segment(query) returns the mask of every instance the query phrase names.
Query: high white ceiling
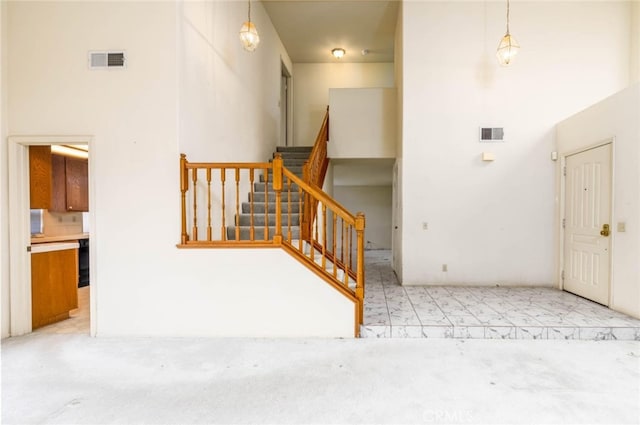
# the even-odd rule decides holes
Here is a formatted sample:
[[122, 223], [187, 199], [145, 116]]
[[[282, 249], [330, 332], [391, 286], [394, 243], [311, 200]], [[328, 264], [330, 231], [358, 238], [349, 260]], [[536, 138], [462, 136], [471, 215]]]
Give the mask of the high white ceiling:
[[[291, 58], [294, 63], [322, 63], [339, 61], [330, 54], [333, 48], [340, 47], [346, 49], [346, 54], [339, 62], [393, 62], [394, 40], [399, 1], [367, 0], [261, 0]], [[360, 53], [365, 49], [370, 51], [366, 56]]]

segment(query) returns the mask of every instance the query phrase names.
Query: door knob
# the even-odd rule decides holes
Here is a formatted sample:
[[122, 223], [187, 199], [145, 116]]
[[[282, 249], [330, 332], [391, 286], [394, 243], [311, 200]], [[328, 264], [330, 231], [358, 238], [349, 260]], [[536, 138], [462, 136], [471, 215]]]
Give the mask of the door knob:
[[609, 224], [603, 224], [602, 230], [600, 232], [601, 235], [606, 237], [609, 236], [610, 232], [610, 228]]

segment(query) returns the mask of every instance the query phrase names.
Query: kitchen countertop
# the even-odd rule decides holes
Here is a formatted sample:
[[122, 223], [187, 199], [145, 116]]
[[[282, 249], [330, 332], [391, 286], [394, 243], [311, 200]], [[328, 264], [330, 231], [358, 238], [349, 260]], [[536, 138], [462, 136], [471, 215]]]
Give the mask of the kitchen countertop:
[[89, 239], [89, 233], [79, 233], [77, 234], [73, 234], [56, 236], [52, 236], [32, 237], [31, 239], [31, 243], [34, 244], [67, 241], [74, 241], [82, 239]]
[[61, 242], [57, 243], [49, 243], [37, 244], [34, 246], [32, 246], [31, 252], [32, 254], [49, 252], [53, 251], [57, 251], [73, 249], [77, 249], [79, 246], [79, 242]]

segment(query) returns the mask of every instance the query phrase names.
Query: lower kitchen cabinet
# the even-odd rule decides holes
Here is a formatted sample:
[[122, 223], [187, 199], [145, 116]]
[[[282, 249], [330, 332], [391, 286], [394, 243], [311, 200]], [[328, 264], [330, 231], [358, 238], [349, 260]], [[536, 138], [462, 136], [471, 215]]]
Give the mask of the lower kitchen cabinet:
[[32, 293], [32, 325], [33, 329], [68, 318], [70, 310], [78, 308], [77, 288], [78, 282], [78, 250], [75, 248], [36, 253], [32, 253], [31, 258]]

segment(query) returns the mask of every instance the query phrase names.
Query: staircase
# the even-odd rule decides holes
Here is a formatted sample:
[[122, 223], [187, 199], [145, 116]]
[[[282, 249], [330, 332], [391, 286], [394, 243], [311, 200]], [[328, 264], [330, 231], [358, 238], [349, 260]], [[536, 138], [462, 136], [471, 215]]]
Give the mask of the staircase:
[[[261, 174], [258, 182], [253, 183], [253, 192], [248, 193], [247, 202], [243, 202], [241, 206], [241, 213], [232, 223], [239, 223], [239, 240], [251, 240], [251, 226], [253, 222], [254, 240], [267, 240], [275, 234], [276, 216], [276, 204], [275, 199], [276, 195], [271, 181], [265, 182], [265, 174]], [[286, 202], [282, 202], [281, 218], [284, 232], [288, 231], [289, 217], [289, 208], [291, 208], [291, 239], [300, 239], [300, 195], [298, 186], [294, 183], [288, 186], [286, 182], [280, 195], [282, 201], [292, 200], [290, 204]], [[304, 164], [308, 159], [313, 147], [279, 147], [273, 154], [274, 159], [277, 153], [282, 157], [284, 165], [289, 171], [302, 178]], [[236, 240], [236, 225], [226, 227], [227, 240]], [[268, 226], [268, 235], [265, 235], [266, 226]]]
[[[283, 250], [347, 299], [354, 309], [354, 336], [359, 336], [363, 318], [365, 281], [364, 268], [364, 244], [365, 218], [363, 213], [352, 214], [323, 191], [322, 187], [328, 166], [327, 147], [329, 131], [329, 115], [328, 110], [313, 147], [278, 148], [269, 162], [236, 163], [189, 162], [185, 154], [180, 154], [180, 186], [181, 226], [179, 248], [236, 248], [243, 249], [278, 248]], [[286, 273], [272, 271], [268, 279], [273, 282], [282, 281], [287, 284]], [[245, 267], [238, 267], [238, 276], [245, 272]]]

